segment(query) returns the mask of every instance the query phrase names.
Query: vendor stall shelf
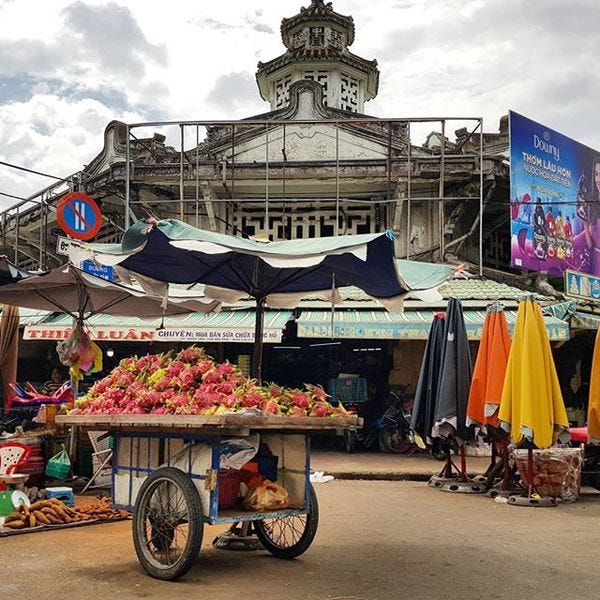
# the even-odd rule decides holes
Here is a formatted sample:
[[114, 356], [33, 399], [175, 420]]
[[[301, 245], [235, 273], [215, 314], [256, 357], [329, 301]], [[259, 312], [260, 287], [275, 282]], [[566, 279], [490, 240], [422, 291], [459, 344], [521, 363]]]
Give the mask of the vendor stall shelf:
[[[87, 429], [109, 431], [113, 438], [112, 497], [115, 506], [133, 511], [133, 541], [139, 561], [150, 576], [164, 580], [175, 580], [189, 570], [200, 550], [205, 525], [252, 521], [257, 535], [264, 547], [273, 555], [282, 558], [294, 558], [306, 551], [313, 541], [318, 526], [318, 506], [315, 493], [310, 483], [310, 434], [339, 432], [362, 425], [362, 420], [354, 415], [335, 417], [296, 417], [232, 414], [214, 416], [186, 415], [127, 414], [123, 415], [78, 415], [57, 417], [57, 422], [67, 425], [77, 425]], [[221, 449], [231, 437], [245, 438], [259, 432], [261, 440], [279, 460], [277, 481], [289, 494], [289, 508], [261, 512], [244, 510], [240, 504], [225, 510], [219, 508], [219, 471], [221, 464]]]

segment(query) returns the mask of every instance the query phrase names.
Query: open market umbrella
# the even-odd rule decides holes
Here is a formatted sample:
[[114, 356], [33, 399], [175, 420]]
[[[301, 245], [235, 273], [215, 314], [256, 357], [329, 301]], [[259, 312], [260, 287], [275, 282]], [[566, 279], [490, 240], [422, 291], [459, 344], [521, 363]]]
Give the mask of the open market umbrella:
[[411, 289], [402, 277], [394, 257], [393, 235], [388, 233], [291, 240], [275, 242], [260, 242], [198, 229], [177, 220], [137, 222], [125, 233], [121, 244], [84, 244], [71, 250], [70, 258], [73, 263], [90, 258], [103, 265], [117, 265], [120, 272], [124, 270], [164, 282], [205, 284], [205, 296], [222, 301], [233, 301], [249, 296], [256, 300], [256, 313], [253, 376], [260, 380], [262, 368], [263, 321], [265, 306], [284, 308], [295, 307], [304, 296], [316, 296], [340, 302], [338, 287], [354, 285], [380, 301], [388, 310], [401, 309], [402, 299]]
[[101, 313], [126, 316], [155, 317], [163, 315], [184, 314], [191, 312], [210, 312], [218, 307], [219, 303], [193, 293], [170, 289], [165, 291], [165, 295], [150, 295], [142, 288], [122, 285], [84, 272], [73, 265], [68, 265], [12, 283], [0, 286], [0, 302], [39, 310], [58, 311], [72, 315], [76, 320], [82, 320], [90, 316]]
[[17, 370], [18, 350], [19, 312], [17, 306], [5, 305], [2, 310], [0, 317], [0, 375], [4, 393], [4, 406], [10, 404], [10, 388], [8, 384], [16, 381]]
[[[541, 310], [537, 302], [531, 297], [520, 302], [508, 362], [500, 407], [498, 415], [503, 427], [508, 431], [513, 442], [526, 445], [528, 450], [528, 466], [527, 470], [528, 498], [531, 499], [533, 491], [533, 448], [547, 449], [559, 439], [568, 441], [568, 419]], [[516, 503], [512, 496], [508, 502]]]
[[600, 328], [596, 336], [592, 362], [589, 392], [587, 421], [588, 423], [588, 443], [596, 445], [600, 444]]
[[35, 275], [35, 273], [21, 269], [15, 265], [4, 255], [0, 255], [0, 285], [3, 285], [16, 282]]
[[496, 465], [497, 451], [497, 445], [501, 446], [505, 478], [501, 487], [508, 486], [510, 478], [510, 468], [508, 464], [508, 442], [506, 433], [500, 427], [498, 416], [511, 342], [503, 306], [499, 304], [492, 304], [487, 309], [478, 351], [475, 363], [467, 407], [467, 425], [474, 424], [480, 426], [485, 432], [492, 445], [492, 458], [486, 474], [492, 473]]

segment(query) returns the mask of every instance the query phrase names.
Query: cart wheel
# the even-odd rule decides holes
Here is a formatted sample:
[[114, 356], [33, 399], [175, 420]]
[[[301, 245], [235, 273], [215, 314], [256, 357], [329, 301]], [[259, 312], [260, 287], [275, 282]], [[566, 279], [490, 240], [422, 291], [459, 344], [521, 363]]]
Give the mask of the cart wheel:
[[292, 559], [302, 554], [309, 548], [316, 534], [318, 523], [318, 505], [316, 495], [311, 484], [308, 514], [284, 517], [266, 520], [259, 520], [254, 522], [256, 534], [265, 549], [278, 558]]
[[133, 520], [133, 540], [138, 560], [150, 576], [163, 580], [174, 580], [185, 574], [190, 568], [200, 550], [203, 533], [203, 514], [198, 493], [191, 479], [181, 470], [171, 467], [164, 467], [156, 470], [145, 480], [140, 489], [135, 504]]

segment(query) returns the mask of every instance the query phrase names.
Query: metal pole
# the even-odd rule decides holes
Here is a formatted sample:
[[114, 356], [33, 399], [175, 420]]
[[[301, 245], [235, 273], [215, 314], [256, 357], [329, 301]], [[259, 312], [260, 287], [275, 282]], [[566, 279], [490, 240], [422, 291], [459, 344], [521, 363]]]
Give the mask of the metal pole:
[[411, 122], [408, 120], [408, 130], [407, 132], [408, 136], [407, 159], [407, 214], [406, 237], [406, 258], [410, 259], [410, 238], [411, 216]]
[[439, 176], [439, 185], [438, 194], [439, 198], [438, 203], [438, 229], [440, 253], [440, 262], [444, 262], [444, 255], [445, 251], [444, 246], [444, 200], [445, 188], [444, 184], [445, 166], [445, 128], [446, 122], [442, 119], [441, 126], [441, 150]]
[[180, 190], [180, 204], [179, 217], [182, 222], [185, 216], [184, 211], [184, 125], [180, 125], [180, 139], [181, 143], [180, 160], [180, 180], [179, 184]]
[[39, 251], [38, 268], [40, 271], [43, 270], [43, 243], [44, 245], [43, 237], [44, 215], [45, 209], [45, 205], [43, 202], [43, 197], [41, 197], [42, 203], [39, 208], [40, 212], [40, 217], [38, 222], [39, 224]]
[[[234, 209], [235, 207], [235, 126], [232, 122], [231, 145], [231, 197], [234, 202]], [[226, 215], [227, 224], [225, 225], [226, 231], [229, 226], [229, 215]], [[231, 233], [233, 233], [233, 223], [231, 229]]]
[[125, 230], [128, 230], [130, 226], [130, 126], [126, 124], [126, 165], [125, 188], [125, 219], [124, 217]]
[[483, 117], [481, 117], [479, 122], [480, 128], [480, 136], [479, 144], [480, 148], [479, 165], [480, 174], [479, 181], [479, 209], [480, 213], [479, 228], [479, 275], [481, 276], [483, 272], [483, 213], [484, 209], [483, 202]]
[[[387, 162], [386, 166], [387, 174], [387, 193], [386, 200], [389, 202], [391, 199], [391, 172], [392, 138], [392, 126], [390, 122], [388, 122], [387, 156]], [[385, 207], [386, 215], [386, 228], [390, 228], [393, 222], [391, 218], [391, 205], [387, 204]], [[394, 210], [398, 209], [397, 208], [396, 203], [394, 206]]]
[[335, 232], [335, 236], [339, 235], [339, 227], [340, 205], [340, 199], [339, 195], [340, 190], [339, 171], [339, 121], [336, 121], [335, 126], [335, 133], [336, 131], [335, 140], [336, 164], [336, 209]]
[[19, 217], [19, 206], [16, 210], [15, 221], [15, 242], [14, 257], [14, 261], [15, 265], [19, 266], [18, 258], [19, 236], [20, 236]]
[[197, 124], [196, 129], [196, 195], [195, 218], [195, 226], [198, 227], [199, 225], [199, 127]]
[[[265, 149], [266, 153], [265, 174], [265, 231], [268, 240], [269, 234], [269, 124], [267, 121], [266, 126], [266, 144]], [[255, 341], [255, 348], [256, 346], [256, 339]]]
[[252, 366], [252, 378], [258, 380], [259, 384], [262, 380], [262, 367], [263, 349], [264, 343], [263, 338], [265, 305], [266, 299], [264, 298], [256, 298], [255, 321], [255, 333]]

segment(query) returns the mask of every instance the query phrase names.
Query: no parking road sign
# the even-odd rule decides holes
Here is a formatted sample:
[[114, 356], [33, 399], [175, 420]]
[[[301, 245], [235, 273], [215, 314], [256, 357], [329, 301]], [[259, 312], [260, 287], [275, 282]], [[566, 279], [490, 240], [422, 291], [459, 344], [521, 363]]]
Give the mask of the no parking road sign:
[[60, 201], [57, 208], [57, 220], [63, 231], [72, 238], [82, 240], [89, 240], [95, 237], [99, 231], [102, 225], [102, 217], [100, 209], [94, 200], [85, 194], [78, 192], [72, 192], [63, 197]]

